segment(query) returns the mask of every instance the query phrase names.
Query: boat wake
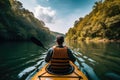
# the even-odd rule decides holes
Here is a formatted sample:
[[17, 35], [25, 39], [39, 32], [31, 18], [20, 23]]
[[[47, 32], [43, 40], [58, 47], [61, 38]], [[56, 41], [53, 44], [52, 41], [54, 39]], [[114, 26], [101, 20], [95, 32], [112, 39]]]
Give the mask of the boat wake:
[[[98, 63], [96, 61], [88, 57], [83, 55], [83, 54], [78, 52], [74, 52], [74, 56], [75, 56], [77, 60], [75, 64], [76, 64], [83, 73], [86, 74], [86, 77], [87, 75], [90, 80], [99, 80], [99, 79], [95, 72], [94, 73], [94, 69], [87, 64], [86, 62], [91, 63], [89, 64], [95, 65], [95, 63]], [[78, 66], [78, 64], [79, 64], [79, 65]]]
[[[90, 80], [99, 80], [99, 79], [94, 71], [95, 70], [86, 63], [86, 62], [91, 63], [89, 64], [95, 65], [97, 62], [94, 60], [88, 57], [83, 55], [84, 54], [77, 52], [73, 52], [76, 54], [74, 54], [76, 58], [77, 59], [75, 63], [83, 73], [87, 75]], [[46, 53], [47, 52], [43, 53], [43, 55], [38, 58], [38, 60], [35, 65], [28, 67], [23, 70], [18, 74], [18, 78], [21, 79], [25, 76], [26, 76], [25, 80], [30, 80], [31, 77], [39, 70], [45, 65], [44, 58], [46, 54]]]
[[[36, 64], [32, 66], [30, 66], [26, 68], [23, 70], [18, 74], [18, 79], [22, 79], [27, 76], [26, 80], [30, 80], [30, 76], [32, 76], [32, 74], [36, 73], [40, 69], [45, 65], [44, 58], [45, 57], [45, 53], [43, 53], [43, 55], [38, 58], [34, 59], [34, 61], [37, 61]], [[29, 62], [33, 62], [33, 60], [29, 61]], [[36, 59], [38, 59], [36, 60]]]

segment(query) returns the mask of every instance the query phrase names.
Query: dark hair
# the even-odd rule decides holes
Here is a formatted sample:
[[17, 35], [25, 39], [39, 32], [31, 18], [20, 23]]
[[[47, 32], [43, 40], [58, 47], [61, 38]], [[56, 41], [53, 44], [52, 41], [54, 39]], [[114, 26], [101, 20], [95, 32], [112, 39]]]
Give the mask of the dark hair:
[[58, 44], [62, 44], [64, 41], [64, 37], [61, 35], [57, 35], [56, 38], [56, 40]]

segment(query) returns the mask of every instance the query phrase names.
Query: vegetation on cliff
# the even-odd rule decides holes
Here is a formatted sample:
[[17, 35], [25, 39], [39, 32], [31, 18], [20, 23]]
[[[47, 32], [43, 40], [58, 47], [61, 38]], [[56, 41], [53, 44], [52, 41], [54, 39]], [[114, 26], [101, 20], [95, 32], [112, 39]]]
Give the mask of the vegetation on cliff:
[[78, 40], [76, 41], [83, 40], [100, 40], [104, 39], [109, 40], [120, 40], [120, 0], [104, 0], [104, 3], [102, 0], [100, 1], [95, 3], [94, 7], [93, 5], [93, 10], [87, 15], [83, 18], [79, 18], [79, 20], [75, 21], [73, 28], [70, 28], [68, 32], [66, 34], [66, 40]]
[[16, 0], [1, 0], [0, 3], [0, 40], [17, 41], [23, 41], [28, 40], [33, 36], [38, 38], [42, 41], [50, 41], [54, 39], [54, 33], [50, 31], [46, 26], [45, 28], [45, 25], [43, 21], [40, 21], [34, 17], [33, 13], [24, 8], [23, 9], [22, 3]]

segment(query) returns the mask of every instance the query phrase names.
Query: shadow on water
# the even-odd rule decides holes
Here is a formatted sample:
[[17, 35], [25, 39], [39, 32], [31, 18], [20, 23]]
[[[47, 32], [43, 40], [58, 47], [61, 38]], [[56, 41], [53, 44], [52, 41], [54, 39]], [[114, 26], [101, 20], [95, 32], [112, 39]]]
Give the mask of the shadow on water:
[[120, 59], [120, 43], [114, 42], [110, 43], [106, 42], [70, 42], [66, 44], [74, 51], [74, 52], [77, 59], [78, 64], [82, 67], [79, 68], [84, 71], [87, 76], [88, 74], [89, 79], [92, 80], [120, 80], [120, 63], [119, 65]]
[[[119, 65], [120, 59], [120, 43], [105, 43], [83, 42], [78, 42], [80, 43], [75, 42], [71, 42], [70, 41], [69, 46], [74, 52], [77, 59], [75, 63], [84, 73], [85, 74], [88, 76], [89, 80], [120, 80], [120, 63]], [[44, 49], [32, 43], [28, 42], [28, 43], [15, 42], [13, 43], [2, 43], [0, 47], [0, 80], [19, 80], [17, 79], [24, 80], [29, 80], [30, 77], [37, 72], [37, 70], [41, 69], [41, 67], [45, 64], [44, 62], [44, 58], [46, 54]]]
[[11, 42], [7, 42], [5, 43], [1, 43], [0, 50], [0, 80], [18, 80], [18, 78], [21, 78], [21, 80], [24, 80], [23, 75], [25, 75], [37, 68], [37, 67], [41, 65], [41, 64], [40, 60], [41, 62], [44, 58], [44, 56], [43, 56], [44, 54], [42, 54], [45, 50], [38, 46], [33, 43], [29, 42], [15, 42], [9, 43]]

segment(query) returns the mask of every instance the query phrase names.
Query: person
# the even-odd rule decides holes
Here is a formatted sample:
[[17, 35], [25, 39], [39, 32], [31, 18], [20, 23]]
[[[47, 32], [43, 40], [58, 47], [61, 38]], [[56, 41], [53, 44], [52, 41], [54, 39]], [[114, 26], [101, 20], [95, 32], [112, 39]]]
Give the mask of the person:
[[46, 62], [50, 62], [49, 63], [48, 69], [47, 67], [48, 72], [53, 73], [60, 74], [58, 73], [62, 74], [66, 74], [71, 73], [69, 72], [73, 70], [73, 68], [70, 64], [69, 61], [75, 62], [76, 58], [74, 56], [72, 51], [70, 50], [72, 49], [70, 49], [66, 46], [63, 45], [64, 41], [64, 37], [62, 35], [58, 35], [56, 38], [57, 45], [55, 46], [54, 46], [47, 51], [47, 56], [46, 54], [45, 60]]

